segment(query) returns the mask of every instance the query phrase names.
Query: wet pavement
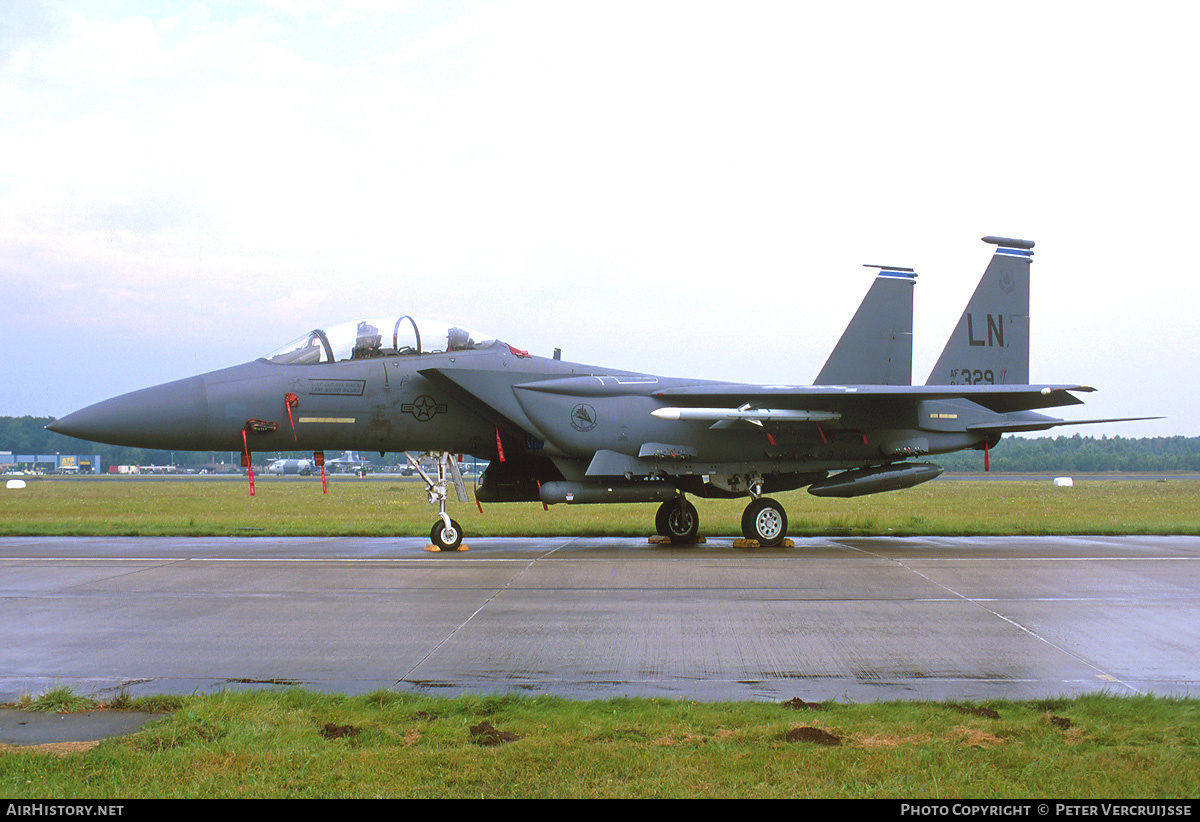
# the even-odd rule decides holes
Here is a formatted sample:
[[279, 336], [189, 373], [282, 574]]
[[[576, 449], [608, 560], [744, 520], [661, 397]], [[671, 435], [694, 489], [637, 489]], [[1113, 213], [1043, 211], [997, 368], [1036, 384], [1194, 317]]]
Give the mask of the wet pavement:
[[23, 746], [93, 741], [136, 733], [151, 721], [161, 718], [167, 714], [130, 711], [115, 711], [99, 710], [74, 713], [48, 713], [0, 707], [0, 744]]
[[67, 684], [77, 693], [108, 700], [123, 690], [132, 696], [295, 685], [353, 694], [383, 689], [452, 695], [467, 692], [552, 693], [573, 698], [656, 696], [717, 700], [1031, 699], [1091, 693], [1194, 695], [1200, 691], [1200, 537], [812, 538], [785, 549], [740, 549], [722, 537], [694, 547], [662, 547], [626, 538], [474, 539], [466, 553], [427, 554], [424, 540], [407, 538], [2, 538], [0, 548], [0, 703]]

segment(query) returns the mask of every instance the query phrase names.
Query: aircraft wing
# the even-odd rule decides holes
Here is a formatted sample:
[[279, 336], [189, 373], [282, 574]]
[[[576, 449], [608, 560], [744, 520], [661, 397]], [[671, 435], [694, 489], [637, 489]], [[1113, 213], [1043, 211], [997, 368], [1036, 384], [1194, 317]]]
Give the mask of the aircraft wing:
[[1079, 385], [1013, 385], [837, 386], [782, 386], [719, 384], [702, 384], [664, 388], [652, 393], [670, 405], [689, 406], [723, 404], [736, 408], [749, 404], [753, 407], [799, 409], [814, 411], [843, 411], [850, 408], [882, 403], [907, 403], [932, 400], [968, 400], [997, 413], [1002, 413], [1079, 404], [1083, 402], [1069, 392], [1092, 392], [1095, 388]]
[[729, 429], [740, 425], [805, 424], [853, 430], [908, 429], [988, 433], [1040, 429], [1071, 423], [1032, 413], [1036, 410], [1083, 403], [1071, 392], [1091, 392], [1091, 387], [1074, 384], [1011, 385], [827, 385], [807, 386], [693, 382], [649, 377], [591, 375], [554, 378], [520, 383], [514, 387], [531, 416], [541, 417], [540, 406], [568, 401], [592, 398], [641, 397], [654, 401], [647, 413], [662, 421], [709, 422], [714, 430]]
[[651, 412], [656, 418], [672, 420], [711, 420], [720, 428], [739, 420], [756, 424], [810, 422], [859, 427], [864, 417], [893, 411], [903, 406], [916, 406], [919, 427], [993, 434], [1047, 430], [1059, 426], [1147, 420], [1161, 417], [1137, 417], [1079, 420], [1065, 420], [1034, 413], [1033, 409], [1059, 407], [1083, 403], [1070, 392], [1091, 392], [1096, 389], [1083, 385], [857, 386], [761, 386], [703, 385], [662, 389], [653, 393], [667, 404]]

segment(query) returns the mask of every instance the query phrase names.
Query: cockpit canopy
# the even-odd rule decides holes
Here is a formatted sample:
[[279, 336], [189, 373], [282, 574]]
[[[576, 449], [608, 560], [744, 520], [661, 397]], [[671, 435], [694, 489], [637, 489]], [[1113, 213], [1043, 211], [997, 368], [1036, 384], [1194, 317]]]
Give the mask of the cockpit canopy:
[[485, 348], [497, 343], [493, 337], [439, 321], [416, 318], [407, 315], [396, 318], [378, 318], [340, 323], [323, 329], [315, 329], [267, 356], [266, 360], [273, 363], [302, 365], [393, 356], [413, 356]]

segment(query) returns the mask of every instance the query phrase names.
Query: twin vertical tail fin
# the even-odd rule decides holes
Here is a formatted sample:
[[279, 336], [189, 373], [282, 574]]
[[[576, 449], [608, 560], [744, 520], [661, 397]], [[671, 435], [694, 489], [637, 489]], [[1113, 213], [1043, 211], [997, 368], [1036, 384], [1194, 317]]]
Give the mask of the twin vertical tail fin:
[[998, 246], [966, 308], [927, 380], [926, 385], [994, 384], [999, 385], [1029, 385], [1030, 271], [1034, 241], [987, 236], [982, 241]]
[[814, 385], [910, 385], [912, 369], [913, 298], [916, 274], [911, 269], [885, 266], [868, 266], [881, 270], [815, 381]]

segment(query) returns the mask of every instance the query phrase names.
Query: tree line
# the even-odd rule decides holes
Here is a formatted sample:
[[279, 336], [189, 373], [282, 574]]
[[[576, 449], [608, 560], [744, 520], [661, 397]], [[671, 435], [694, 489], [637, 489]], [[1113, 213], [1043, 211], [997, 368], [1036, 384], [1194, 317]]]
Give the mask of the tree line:
[[[184, 468], [212, 467], [217, 464], [240, 466], [240, 442], [235, 449], [223, 451], [206, 451], [200, 452], [159, 450], [110, 445], [86, 441], [45, 430], [46, 425], [54, 421], [54, 417], [22, 417], [0, 416], [0, 452], [9, 451], [12, 455], [0, 454], [0, 465], [15, 459], [17, 455], [98, 455], [104, 473], [113, 465], [159, 466], [172, 465]], [[276, 453], [283, 458], [311, 458], [312, 452], [270, 452], [254, 452], [255, 465], [274, 459]], [[377, 465], [405, 463], [403, 455], [390, 453], [382, 459], [376, 454], [366, 455]], [[336, 451], [327, 455], [331, 457], [342, 452]]]
[[[8, 451], [13, 454], [0, 456], [0, 463], [6, 462], [20, 455], [47, 455], [62, 454], [99, 455], [104, 471], [110, 465], [169, 465], [173, 452], [115, 446], [89, 442], [48, 431], [43, 427], [56, 419], [52, 417], [24, 417], [0, 417], [0, 451]], [[175, 452], [176, 464], [182, 465], [203, 464], [212, 461], [208, 453]]]
[[[990, 452], [990, 466], [993, 471], [1029, 473], [1154, 472], [1200, 472], [1200, 437], [1177, 436], [1144, 438], [1075, 436], [1041, 437], [1032, 438], [1007, 436]], [[984, 456], [982, 452], [966, 451], [931, 458], [948, 471], [959, 472], [984, 471]]]
[[[1200, 472], [1200, 437], [1175, 436], [1146, 438], [1095, 437], [1076, 435], [1034, 438], [1006, 436], [989, 454], [992, 471], [1031, 473], [1148, 472]], [[203, 466], [218, 462], [237, 462], [241, 456], [235, 451], [213, 452], [162, 451], [92, 443], [44, 430], [54, 417], [0, 417], [0, 451], [9, 451], [13, 454], [99, 454], [104, 469], [111, 465], [152, 465]], [[984, 455], [976, 450], [930, 457], [948, 471], [961, 472], [983, 471]], [[389, 454], [384, 460], [371, 456], [377, 464], [396, 462], [399, 455]], [[281, 456], [304, 457], [305, 453], [280, 452]]]

